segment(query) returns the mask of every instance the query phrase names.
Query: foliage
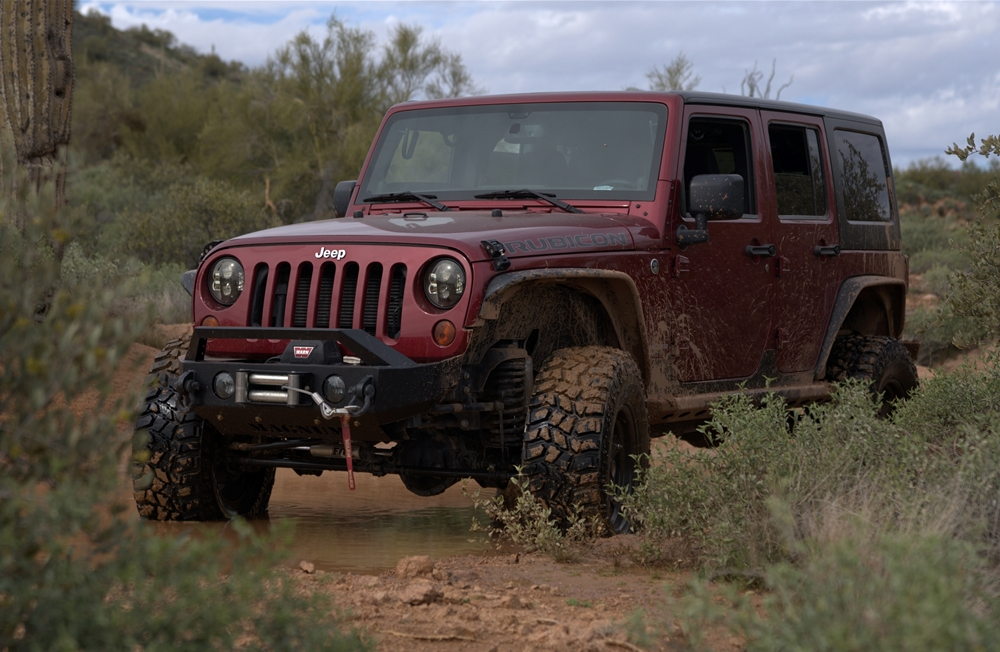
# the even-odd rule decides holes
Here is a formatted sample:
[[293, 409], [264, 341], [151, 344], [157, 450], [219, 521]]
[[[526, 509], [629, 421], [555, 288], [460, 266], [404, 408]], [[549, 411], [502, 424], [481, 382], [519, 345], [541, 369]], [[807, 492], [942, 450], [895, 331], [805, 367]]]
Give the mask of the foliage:
[[561, 529], [550, 509], [532, 495], [528, 487], [529, 480], [520, 474], [512, 479], [506, 495], [498, 495], [491, 499], [478, 499], [478, 493], [472, 496], [475, 508], [484, 510], [492, 523], [487, 527], [474, 520], [473, 531], [484, 531], [495, 540], [498, 546], [508, 542], [521, 547], [529, 552], [538, 551], [551, 556], [558, 562], [574, 562], [578, 559], [577, 549], [580, 545], [592, 542], [604, 532], [604, 526], [598, 520], [585, 518], [578, 514], [572, 516], [566, 529]]
[[[997, 292], [1000, 282], [1000, 222], [995, 218], [1000, 207], [1000, 188], [995, 177], [975, 199], [982, 217], [968, 226], [968, 245], [962, 248], [971, 261], [968, 271], [956, 273], [951, 277], [952, 292], [948, 298], [948, 305], [956, 314], [977, 319], [988, 338], [993, 339], [1000, 335], [1000, 297]], [[1000, 139], [996, 136], [989, 136], [981, 140], [977, 148], [973, 133], [964, 148], [955, 144], [946, 151], [965, 162], [970, 154], [977, 153], [985, 157], [1000, 156]]]
[[649, 84], [649, 89], [653, 91], [690, 91], [696, 89], [702, 77], [693, 75], [693, 64], [681, 51], [672, 61], [661, 69], [657, 64], [646, 74]]
[[125, 251], [147, 262], [158, 263], [179, 262], [191, 268], [196, 266], [206, 243], [277, 225], [277, 221], [245, 191], [236, 190], [224, 182], [198, 178], [192, 182], [175, 184], [166, 190], [164, 202], [150, 211], [129, 213], [125, 220]]
[[693, 582], [679, 610], [683, 612], [682, 630], [700, 649], [699, 635], [707, 622], [723, 622], [744, 642], [747, 652], [779, 650], [827, 651], [854, 650], [918, 651], [992, 649], [1000, 633], [995, 616], [998, 605], [996, 590], [985, 563], [969, 545], [946, 537], [883, 535], [870, 544], [861, 537], [850, 537], [820, 545], [802, 564], [776, 564], [766, 574], [767, 593], [757, 602], [727, 586], [713, 592], [702, 580]]
[[[270, 569], [280, 559], [280, 540], [252, 535], [247, 525], [232, 523], [240, 543], [231, 546], [222, 541], [198, 542], [142, 527], [119, 497], [119, 465], [131, 442], [117, 433], [134, 415], [122, 405], [108, 402], [111, 376], [144, 320], [109, 317], [109, 308], [120, 290], [117, 279], [98, 268], [75, 274], [61, 270], [44, 235], [66, 229], [63, 216], [53, 209], [52, 190], [20, 207], [7, 202], [1, 212], [16, 210], [29, 217], [22, 232], [0, 223], [0, 505], [0, 650], [92, 650], [125, 649], [162, 650], [256, 649], [351, 650], [365, 647], [355, 633], [341, 631], [324, 598], [299, 596], [295, 584]], [[97, 408], [81, 411], [79, 401], [86, 391], [100, 396]]]
[[93, 166], [126, 152], [134, 161], [185, 165], [193, 175], [224, 182], [263, 198], [261, 202], [284, 223], [332, 216], [332, 193], [337, 180], [356, 178], [383, 113], [393, 104], [413, 99], [446, 97], [479, 92], [460, 57], [422, 34], [420, 26], [397, 25], [384, 43], [377, 42], [374, 34], [331, 17], [322, 39], [302, 31], [255, 70], [223, 61], [215, 54], [199, 55], [168, 32], [140, 27], [120, 32], [96, 12], [78, 19], [79, 101], [74, 102], [74, 158], [81, 166]]
[[[755, 61], [752, 69], [745, 72], [744, 77], [741, 82], [741, 94], [750, 97], [757, 97], [765, 99], [770, 99], [773, 79], [776, 73], [776, 58], [772, 62], [772, 70], [765, 86], [762, 89], [760, 84], [763, 79], [764, 75], [763, 71], [757, 70], [757, 62]], [[779, 87], [776, 91], [774, 100], [780, 100], [781, 92], [793, 83], [794, 76], [790, 76], [789, 81]]]
[[696, 545], [706, 566], [717, 568], [752, 568], [795, 555], [771, 514], [770, 501], [778, 495], [794, 507], [798, 539], [807, 535], [810, 528], [820, 526], [825, 502], [832, 496], [851, 496], [879, 482], [888, 474], [898, 474], [901, 462], [888, 464], [889, 460], [908, 460], [908, 440], [876, 416], [877, 409], [862, 384], [849, 384], [839, 388], [829, 404], [813, 406], [792, 420], [783, 399], [768, 394], [758, 407], [747, 394], [729, 395], [714, 406], [712, 420], [701, 428], [704, 436], [718, 445], [711, 450], [690, 452], [678, 447], [664, 449], [641, 475], [639, 486], [632, 495], [621, 496], [628, 514], [651, 538], [689, 537]]

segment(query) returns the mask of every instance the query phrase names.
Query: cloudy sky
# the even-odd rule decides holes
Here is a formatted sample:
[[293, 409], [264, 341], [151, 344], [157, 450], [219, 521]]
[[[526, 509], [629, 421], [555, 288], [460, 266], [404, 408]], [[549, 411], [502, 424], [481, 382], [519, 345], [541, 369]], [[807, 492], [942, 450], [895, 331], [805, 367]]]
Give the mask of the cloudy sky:
[[172, 31], [183, 44], [255, 67], [302, 29], [321, 36], [331, 13], [382, 38], [398, 22], [422, 25], [428, 37], [438, 38], [447, 49], [460, 54], [478, 85], [493, 93], [563, 90], [617, 90], [630, 86], [647, 87], [646, 73], [655, 64], [665, 65], [683, 50], [701, 79], [698, 90], [739, 93], [741, 79], [755, 65], [769, 75], [776, 60], [775, 87], [794, 79], [780, 99], [869, 113], [884, 121], [895, 166], [941, 153], [953, 141], [963, 142], [971, 131], [981, 135], [1000, 132], [1000, 2], [629, 2], [625, 1], [497, 2], [341, 2], [201, 0], [184, 2], [155, 0], [110, 2], [77, 0], [81, 11], [95, 9], [111, 16], [114, 26], [122, 29], [141, 24]]

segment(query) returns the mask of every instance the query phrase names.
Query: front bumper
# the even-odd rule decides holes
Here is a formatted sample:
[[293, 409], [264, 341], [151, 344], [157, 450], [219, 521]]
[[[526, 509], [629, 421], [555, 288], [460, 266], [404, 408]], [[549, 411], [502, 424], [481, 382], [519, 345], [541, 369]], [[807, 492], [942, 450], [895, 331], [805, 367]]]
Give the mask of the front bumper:
[[[334, 439], [340, 437], [340, 420], [323, 418], [320, 408], [305, 392], [323, 392], [324, 380], [335, 375], [343, 382], [343, 396], [338, 400], [326, 400], [332, 408], [353, 407], [356, 414], [368, 399], [367, 409], [352, 418], [352, 430], [359, 439], [385, 439], [380, 426], [423, 414], [439, 403], [458, 383], [461, 370], [461, 356], [430, 364], [418, 364], [361, 329], [303, 329], [200, 327], [194, 330], [178, 387], [195, 411], [225, 435], [259, 435], [275, 437], [304, 436]], [[262, 362], [207, 356], [210, 341], [230, 340], [223, 349], [233, 350], [234, 339], [247, 342], [247, 349], [253, 349], [252, 340], [266, 340], [283, 343], [286, 354], [272, 361]], [[215, 381], [219, 374], [228, 374], [234, 381], [232, 395], [223, 397], [216, 391]], [[295, 359], [301, 352], [303, 360]]]

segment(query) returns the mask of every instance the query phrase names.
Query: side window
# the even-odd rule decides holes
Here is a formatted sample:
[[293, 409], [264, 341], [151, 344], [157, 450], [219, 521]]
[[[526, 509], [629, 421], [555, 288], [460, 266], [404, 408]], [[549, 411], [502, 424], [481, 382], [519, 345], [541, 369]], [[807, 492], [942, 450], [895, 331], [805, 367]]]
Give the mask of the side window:
[[840, 172], [847, 221], [864, 222], [891, 222], [893, 218], [887, 184], [887, 166], [880, 139], [874, 135], [838, 129], [833, 132]]
[[745, 121], [713, 118], [692, 118], [689, 124], [684, 163], [684, 189], [686, 194], [689, 190], [692, 179], [696, 176], [706, 174], [738, 174], [744, 179], [744, 214], [755, 214], [756, 210], [749, 126]]
[[827, 215], [826, 185], [818, 133], [816, 129], [799, 126], [772, 124], [768, 126], [772, 160], [775, 176], [775, 189], [779, 216], [823, 216]]

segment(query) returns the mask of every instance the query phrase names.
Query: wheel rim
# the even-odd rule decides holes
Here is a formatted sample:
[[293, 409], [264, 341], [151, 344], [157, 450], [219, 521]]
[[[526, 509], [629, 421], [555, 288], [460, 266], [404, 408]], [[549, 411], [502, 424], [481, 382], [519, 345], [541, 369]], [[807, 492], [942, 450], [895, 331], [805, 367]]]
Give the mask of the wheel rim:
[[[608, 482], [618, 487], [624, 487], [630, 491], [633, 483], [635, 467], [635, 461], [630, 457], [634, 444], [635, 436], [633, 418], [627, 408], [623, 408], [618, 413], [615, 418], [609, 450], [609, 457]], [[630, 530], [630, 525], [623, 512], [621, 503], [608, 494], [608, 526], [614, 534], [624, 534]]]

